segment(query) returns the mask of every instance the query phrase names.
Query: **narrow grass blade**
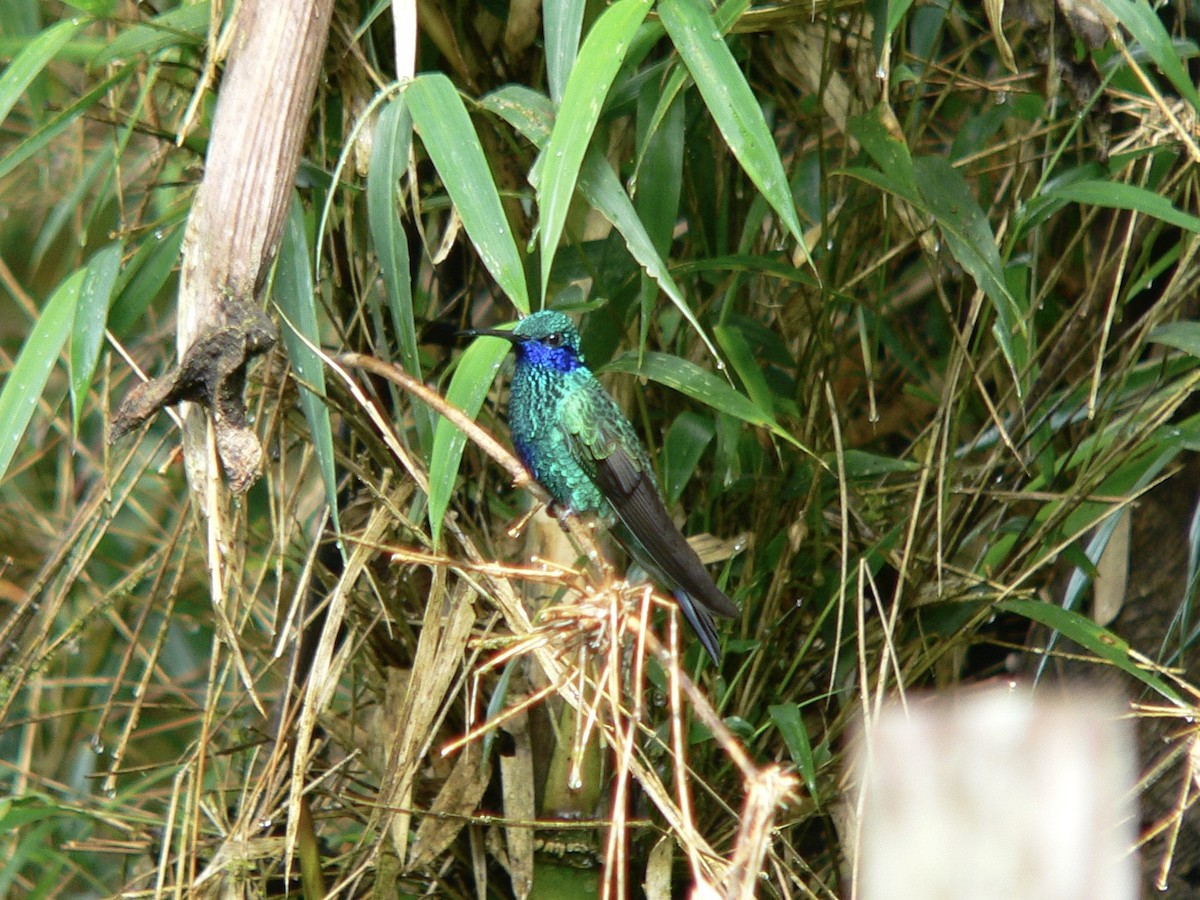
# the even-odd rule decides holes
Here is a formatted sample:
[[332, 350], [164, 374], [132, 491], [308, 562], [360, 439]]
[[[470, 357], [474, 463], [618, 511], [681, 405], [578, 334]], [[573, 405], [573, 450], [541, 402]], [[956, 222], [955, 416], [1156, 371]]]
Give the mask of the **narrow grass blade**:
[[619, 0], [602, 14], [588, 33], [568, 80], [549, 142], [544, 150], [539, 188], [541, 271], [540, 291], [543, 299], [550, 283], [550, 273], [579, 175], [580, 170], [606, 98], [638, 28], [649, 11], [651, 0]]
[[485, 266], [517, 308], [526, 315], [531, 309], [522, 259], [506, 216], [486, 157], [462, 100], [448, 78], [440, 74], [426, 74], [407, 85], [405, 94], [415, 127], [461, 218], [465, 229]]
[[73, 436], [77, 436], [84, 400], [90, 387], [103, 342], [110, 302], [122, 260], [123, 244], [118, 240], [97, 252], [86, 266], [86, 273], [73, 322], [70, 347], [70, 389], [73, 417]]
[[305, 232], [303, 210], [298, 198], [294, 195], [281, 242], [272, 290], [273, 300], [285, 318], [281, 332], [285, 351], [300, 384], [299, 393], [300, 403], [312, 432], [314, 451], [323, 483], [334, 530], [340, 534], [335, 457], [330, 416], [324, 401], [326, 388], [323, 364], [315, 352], [298, 337], [297, 331], [315, 345], [320, 346], [319, 328], [308, 241]]
[[4, 477], [32, 416], [70, 331], [87, 271], [80, 268], [67, 278], [53, 293], [24, 344], [0, 392], [0, 481]]

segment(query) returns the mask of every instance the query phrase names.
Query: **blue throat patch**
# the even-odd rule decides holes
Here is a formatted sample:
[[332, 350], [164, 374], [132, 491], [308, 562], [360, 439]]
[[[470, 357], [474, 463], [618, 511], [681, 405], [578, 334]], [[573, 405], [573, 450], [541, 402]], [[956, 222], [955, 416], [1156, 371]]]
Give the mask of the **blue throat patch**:
[[517, 352], [521, 362], [538, 367], [544, 367], [563, 374], [572, 372], [579, 368], [583, 365], [582, 361], [574, 350], [568, 346], [550, 347], [536, 340], [529, 340], [517, 345]]

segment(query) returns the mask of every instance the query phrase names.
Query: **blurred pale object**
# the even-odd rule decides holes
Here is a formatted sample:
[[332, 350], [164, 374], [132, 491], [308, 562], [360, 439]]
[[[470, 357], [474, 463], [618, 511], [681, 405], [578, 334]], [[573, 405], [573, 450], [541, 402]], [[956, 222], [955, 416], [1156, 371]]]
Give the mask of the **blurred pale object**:
[[1136, 841], [1134, 735], [1119, 700], [1087, 691], [1057, 694], [1045, 687], [1033, 696], [1024, 685], [910, 698], [907, 709], [895, 703], [885, 706], [871, 727], [859, 735], [855, 770], [862, 796], [861, 849], [857, 898], [864, 900], [1128, 900], [1138, 897], [1137, 859], [1132, 849]]

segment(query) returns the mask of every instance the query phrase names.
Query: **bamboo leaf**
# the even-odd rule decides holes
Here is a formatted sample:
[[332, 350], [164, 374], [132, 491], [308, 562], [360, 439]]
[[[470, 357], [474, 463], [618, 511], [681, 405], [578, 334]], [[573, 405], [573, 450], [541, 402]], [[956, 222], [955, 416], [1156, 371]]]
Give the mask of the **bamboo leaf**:
[[784, 168], [759, 103], [724, 40], [716, 23], [699, 0], [662, 0], [657, 7], [661, 21], [693, 79], [724, 139], [748, 176], [779, 216], [783, 225], [807, 254], [803, 233]]
[[717, 411], [754, 425], [765, 427], [794, 446], [800, 446], [799, 442], [776, 423], [773, 417], [722, 379], [692, 362], [665, 353], [653, 352], [640, 353], [631, 351], [616, 357], [604, 367], [604, 371], [622, 372], [650, 379], [680, 392]]
[[588, 33], [568, 80], [550, 138], [544, 151], [538, 197], [540, 213], [541, 294], [543, 301], [550, 282], [550, 272], [585, 156], [606, 98], [636, 32], [649, 10], [651, 0], [619, 0], [602, 14]]
[[1146, 0], [1101, 0], [1102, 4], [1125, 26], [1179, 93], [1184, 98], [1192, 105], [1194, 111], [1200, 111], [1200, 97], [1162, 21]]
[[1187, 706], [1176, 691], [1157, 674], [1145, 668], [1134, 659], [1128, 643], [1085, 616], [1057, 605], [1035, 600], [1013, 598], [996, 602], [995, 607], [1002, 611], [1016, 614], [1056, 630], [1064, 637], [1089, 650], [1102, 660], [1109, 662], [1144, 684], [1169, 701], [1183, 707]]
[[405, 95], [415, 127], [461, 218], [465, 229], [485, 266], [519, 311], [526, 314], [531, 310], [522, 259], [506, 216], [486, 157], [462, 100], [448, 78], [440, 74], [425, 74], [407, 85]]
[[[369, 225], [376, 254], [379, 261], [390, 313], [399, 346], [400, 359], [404, 369], [420, 379], [422, 373], [418, 345], [407, 238], [397, 200], [398, 185], [407, 168], [411, 147], [413, 126], [404, 95], [400, 95], [383, 110], [376, 124], [366, 192]], [[429, 453], [434, 425], [432, 414], [423, 403], [413, 401], [414, 419], [421, 449]]]
[[340, 523], [337, 499], [337, 481], [331, 420], [325, 401], [326, 384], [323, 363], [316, 353], [298, 336], [297, 331], [315, 346], [320, 344], [319, 326], [308, 242], [305, 231], [303, 209], [298, 197], [294, 195], [282, 238], [272, 289], [272, 298], [286, 320], [281, 330], [284, 348], [299, 382], [299, 400], [313, 436], [313, 446], [324, 488], [334, 530], [340, 534]]
[[148, 21], [122, 31], [99, 52], [91, 61], [92, 68], [99, 68], [114, 62], [151, 54], [179, 45], [201, 46], [207, 37], [210, 20], [210, 3], [205, 1], [171, 10]]
[[73, 323], [70, 348], [70, 391], [73, 415], [73, 436], [77, 436], [84, 400], [90, 387], [103, 342], [109, 308], [120, 267], [124, 245], [119, 240], [98, 251], [89, 261]]
[[4, 121], [36, 77], [67, 43], [76, 35], [83, 23], [76, 20], [67, 20], [54, 25], [39, 33], [16, 55], [0, 77], [0, 124]]
[[1093, 179], [1060, 184], [1055, 189], [1044, 194], [1047, 200], [1073, 202], [1108, 208], [1135, 211], [1194, 233], [1200, 233], [1200, 217], [1189, 214], [1174, 206], [1169, 198], [1136, 185]]
[[[511, 349], [509, 343], [498, 340], [478, 340], [471, 343], [460, 357], [446, 394], [446, 400], [473, 418], [477, 416], [492, 385], [502, 362]], [[446, 510], [455, 489], [460, 461], [466, 442], [466, 435], [444, 418], [439, 418], [434, 435], [429, 478], [429, 516], [433, 544], [438, 544]]]
[[87, 273], [87, 269], [79, 269], [68, 277], [52, 294], [22, 348], [0, 392], [0, 481], [4, 477], [34, 412], [69, 333]]
[[543, 6], [543, 26], [546, 54], [547, 79], [551, 98], [556, 104], [561, 102], [563, 93], [578, 52], [586, 4], [585, 0], [557, 0]]
[[1148, 341], [1165, 345], [1182, 351], [1194, 357], [1200, 358], [1200, 322], [1194, 321], [1179, 321], [1162, 325], [1155, 328], [1148, 337]]

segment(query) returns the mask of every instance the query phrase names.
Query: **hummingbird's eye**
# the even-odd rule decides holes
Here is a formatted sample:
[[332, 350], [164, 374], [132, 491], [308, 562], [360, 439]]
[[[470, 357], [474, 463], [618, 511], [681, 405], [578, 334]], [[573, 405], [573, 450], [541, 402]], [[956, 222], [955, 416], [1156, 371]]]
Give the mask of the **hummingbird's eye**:
[[558, 348], [563, 344], [564, 336], [561, 332], [553, 332], [546, 336], [543, 341], [545, 345], [551, 348]]

